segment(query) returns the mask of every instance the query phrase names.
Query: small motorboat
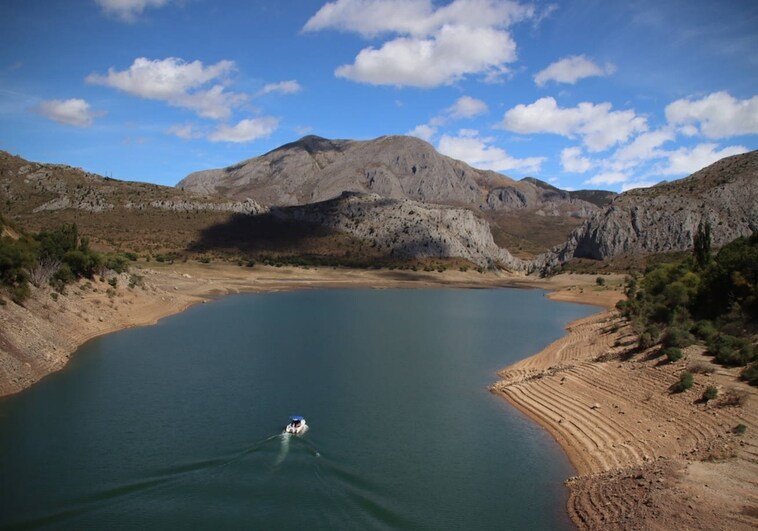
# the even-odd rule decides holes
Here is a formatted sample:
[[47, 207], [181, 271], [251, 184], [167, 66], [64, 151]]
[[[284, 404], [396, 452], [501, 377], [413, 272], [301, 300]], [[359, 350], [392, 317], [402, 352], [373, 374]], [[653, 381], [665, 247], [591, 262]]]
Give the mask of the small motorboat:
[[299, 435], [305, 432], [308, 428], [308, 427], [303, 416], [291, 416], [289, 419], [289, 424], [285, 427], [285, 432], [294, 434]]

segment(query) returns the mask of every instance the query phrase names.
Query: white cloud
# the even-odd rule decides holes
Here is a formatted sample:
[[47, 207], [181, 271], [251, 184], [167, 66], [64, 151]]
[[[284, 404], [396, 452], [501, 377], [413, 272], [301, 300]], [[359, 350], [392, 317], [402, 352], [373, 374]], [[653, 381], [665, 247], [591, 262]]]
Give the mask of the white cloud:
[[221, 141], [226, 142], [243, 143], [270, 136], [277, 128], [279, 123], [278, 119], [274, 117], [259, 117], [261, 118], [244, 119], [233, 126], [222, 124], [213, 132], [207, 138], [215, 143]]
[[196, 130], [194, 126], [190, 124], [185, 124], [181, 125], [175, 125], [170, 127], [167, 131], [168, 133], [183, 139], [193, 139], [202, 137], [202, 134]]
[[445, 26], [433, 37], [427, 38], [403, 37], [388, 42], [378, 49], [372, 47], [366, 48], [359, 53], [353, 64], [340, 66], [334, 71], [337, 76], [359, 82], [377, 85], [411, 86], [429, 88], [452, 83], [469, 74], [484, 73], [516, 60], [516, 45], [507, 32], [491, 28], [469, 28], [462, 26]]
[[668, 105], [665, 110], [667, 120], [673, 125], [698, 126], [701, 133], [708, 138], [721, 138], [746, 134], [758, 134], [758, 95], [749, 99], [741, 100], [736, 99], [727, 92], [715, 92], [698, 100], [680, 99]]
[[[230, 117], [232, 108], [247, 100], [247, 96], [239, 93], [226, 92], [224, 85], [225, 79], [235, 68], [233, 61], [224, 60], [206, 67], [198, 60], [188, 63], [178, 58], [171, 57], [161, 60], [151, 60], [140, 56], [127, 70], [118, 71], [110, 67], [106, 75], [92, 74], [86, 77], [87, 82], [111, 87], [141, 98], [165, 101], [173, 106], [191, 109], [204, 118], [223, 119]], [[210, 89], [199, 88], [213, 81], [217, 82]]]
[[506, 65], [516, 60], [516, 45], [506, 29], [509, 25], [534, 15], [534, 8], [506, 0], [456, 0], [445, 6], [435, 7], [431, 0], [337, 0], [322, 7], [305, 25], [304, 31], [331, 29], [356, 32], [368, 38], [387, 33], [398, 35], [377, 47], [368, 47], [360, 51], [353, 63], [340, 66], [335, 71], [335, 75], [358, 82], [379, 85], [411, 86], [428, 88], [452, 83], [468, 75], [481, 74], [488, 78], [496, 78], [508, 71]]
[[583, 182], [586, 184], [599, 185], [612, 185], [616, 184], [623, 183], [629, 180], [629, 175], [619, 172], [605, 172], [596, 175]]
[[468, 96], [464, 95], [457, 100], [449, 107], [445, 109], [438, 115], [430, 119], [428, 123], [417, 126], [406, 134], [420, 138], [430, 143], [440, 127], [452, 120], [467, 118], [472, 118], [485, 113], [488, 111], [488, 106], [484, 101]]
[[436, 134], [437, 130], [436, 128], [426, 124], [422, 124], [407, 132], [406, 134], [412, 136], [419, 138], [428, 142], [430, 142], [434, 135]]
[[437, 148], [440, 153], [466, 162], [473, 167], [498, 171], [514, 170], [527, 173], [539, 173], [542, 162], [546, 159], [542, 157], [532, 157], [521, 159], [510, 156], [505, 150], [491, 145], [492, 139], [479, 137], [476, 130], [461, 130], [457, 136], [444, 135], [440, 138]]
[[471, 118], [485, 113], [489, 110], [487, 104], [483, 101], [467, 96], [462, 96], [449, 108], [447, 109], [447, 113], [453, 118]]
[[58, 100], [47, 100], [41, 102], [33, 108], [34, 111], [46, 117], [59, 123], [81, 127], [90, 127], [95, 118], [103, 114], [102, 112], [93, 111], [90, 107], [89, 103], [82, 99], [76, 99]]
[[369, 38], [385, 33], [392, 33], [421, 36], [430, 35], [446, 25], [464, 25], [472, 28], [498, 26], [506, 26], [534, 15], [534, 7], [509, 0], [455, 0], [449, 4], [435, 9], [431, 0], [336, 0], [323, 6], [304, 26], [304, 31], [316, 31], [330, 29], [354, 32]]
[[615, 65], [609, 63], [602, 67], [596, 64], [583, 55], [572, 55], [564, 58], [558, 61], [553, 63], [543, 70], [537, 73], [534, 77], [535, 83], [539, 86], [543, 86], [549, 81], [554, 81], [560, 83], [574, 84], [580, 79], [589, 77], [604, 76], [614, 73], [616, 69]]
[[589, 158], [581, 156], [583, 150], [579, 147], [564, 148], [561, 153], [561, 163], [564, 171], [575, 173], [585, 173], [593, 167], [593, 163]]
[[134, 22], [143, 12], [146, 8], [151, 7], [157, 8], [166, 5], [171, 0], [95, 0], [96, 2], [106, 14], [113, 16], [127, 22]]
[[256, 94], [260, 96], [274, 92], [279, 92], [285, 94], [293, 94], [298, 92], [303, 89], [300, 84], [295, 80], [289, 80], [276, 83], [268, 83]]
[[519, 104], [505, 113], [501, 127], [520, 134], [541, 133], [552, 133], [571, 138], [579, 136], [586, 147], [591, 151], [596, 152], [605, 150], [616, 144], [625, 142], [634, 134], [647, 130], [646, 119], [637, 115], [633, 110], [613, 111], [610, 103], [593, 104], [588, 102], [583, 102], [572, 108], [560, 108], [553, 97], [544, 97], [529, 105]]
[[675, 136], [674, 132], [668, 129], [661, 129], [640, 134], [632, 142], [621, 148], [614, 154], [614, 159], [620, 162], [637, 162], [644, 161], [665, 156], [667, 152], [657, 149], [665, 143], [674, 140]]
[[745, 153], [749, 150], [743, 146], [729, 146], [719, 150], [717, 145], [712, 143], [704, 143], [691, 148], [684, 147], [668, 153], [668, 165], [660, 171], [661, 174], [668, 175], [688, 175], [697, 171], [725, 157]]

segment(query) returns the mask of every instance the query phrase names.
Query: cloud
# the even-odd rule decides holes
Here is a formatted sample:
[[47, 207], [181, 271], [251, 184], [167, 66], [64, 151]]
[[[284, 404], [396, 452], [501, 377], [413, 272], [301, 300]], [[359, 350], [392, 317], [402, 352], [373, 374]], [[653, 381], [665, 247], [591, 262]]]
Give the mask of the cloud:
[[457, 100], [449, 107], [445, 109], [439, 114], [430, 119], [428, 123], [417, 126], [406, 134], [417, 137], [429, 142], [437, 132], [440, 127], [452, 120], [468, 118], [472, 118], [485, 113], [488, 111], [488, 106], [484, 101], [468, 96], [464, 95]]
[[268, 83], [255, 95], [260, 96], [275, 92], [279, 92], [285, 94], [293, 94], [298, 92], [303, 89], [297, 80], [289, 80], [276, 83]]
[[491, 80], [507, 72], [507, 64], [516, 61], [516, 45], [506, 29], [509, 25], [534, 15], [534, 8], [505, 0], [456, 0], [445, 6], [435, 7], [430, 0], [337, 0], [322, 7], [304, 26], [304, 32], [331, 29], [355, 32], [365, 37], [375, 37], [381, 34], [395, 34], [395, 38], [384, 42], [381, 46], [365, 48], [359, 52], [353, 63], [340, 66], [335, 71], [336, 76], [358, 82], [377, 85], [411, 86], [429, 88], [453, 83], [469, 75], [480, 74]]
[[709, 95], [697, 100], [680, 99], [668, 105], [665, 110], [665, 114], [668, 121], [671, 125], [697, 126], [702, 134], [708, 138], [723, 138], [732, 136], [758, 133], [758, 95], [749, 99], [741, 100], [736, 99], [727, 92], [721, 91]]
[[633, 141], [619, 149], [614, 155], [614, 159], [620, 162], [639, 162], [662, 157], [666, 155], [665, 151], [658, 149], [662, 144], [674, 140], [676, 136], [672, 130], [668, 129], [661, 129], [659, 130], [643, 133], [637, 136]]
[[612, 185], [616, 184], [623, 183], [629, 180], [629, 175], [619, 172], [605, 172], [596, 175], [583, 182], [586, 184], [599, 185]]
[[480, 28], [472, 29], [461, 26], [445, 26], [433, 38], [399, 38], [386, 43], [379, 49], [369, 47], [359, 53], [353, 64], [340, 66], [335, 71], [336, 76], [359, 82], [376, 85], [411, 86], [429, 88], [453, 83], [469, 74], [485, 73], [516, 60], [516, 45], [508, 33], [491, 28]]
[[[188, 63], [179, 58], [171, 57], [161, 60], [151, 60], [140, 56], [127, 70], [118, 71], [110, 67], [106, 75], [91, 74], [85, 78], [88, 83], [112, 87], [131, 95], [147, 99], [164, 101], [173, 106], [190, 109], [203, 117], [214, 119], [224, 119], [230, 116], [232, 108], [247, 100], [247, 95], [225, 91], [224, 83], [226, 78], [235, 68], [233, 61], [223, 60], [213, 65], [205, 66], [198, 60]], [[200, 88], [211, 82], [217, 83], [207, 89]]]
[[182, 125], [175, 125], [170, 127], [167, 131], [168, 133], [183, 139], [190, 139], [201, 138], [202, 134], [196, 130], [194, 126], [190, 124], [186, 124]]
[[458, 136], [443, 135], [440, 139], [437, 148], [440, 153], [465, 162], [476, 168], [487, 169], [495, 171], [503, 171], [514, 170], [526, 173], [538, 173], [545, 157], [532, 157], [521, 159], [512, 157], [503, 149], [490, 145], [493, 139], [489, 138], [480, 138], [477, 130], [460, 130]]
[[46, 117], [59, 123], [81, 127], [90, 127], [96, 117], [100, 116], [105, 113], [91, 110], [89, 103], [82, 99], [68, 99], [66, 100], [47, 100], [41, 102], [33, 108], [34, 111]]
[[278, 128], [279, 120], [274, 117], [259, 117], [261, 118], [244, 119], [233, 126], [222, 124], [213, 132], [207, 138], [214, 142], [225, 142], [244, 143], [269, 136]]
[[585, 78], [610, 75], [616, 71], [615, 65], [608, 63], [602, 68], [583, 55], [572, 55], [564, 58], [558, 61], [553, 63], [543, 70], [537, 73], [534, 77], [535, 83], [539, 86], [543, 86], [549, 81], [554, 81], [560, 83], [574, 84], [579, 80]]
[[717, 151], [718, 145], [711, 143], [704, 143], [691, 148], [684, 147], [668, 153], [668, 165], [658, 172], [665, 175], [688, 175], [697, 171], [725, 157], [745, 153], [749, 150], [743, 146], [729, 146]]
[[422, 36], [430, 35], [446, 25], [462, 25], [473, 28], [509, 25], [534, 15], [534, 7], [509, 0], [455, 0], [449, 4], [435, 9], [431, 0], [336, 0], [323, 6], [304, 26], [304, 31], [316, 31], [330, 29], [353, 32], [369, 38], [382, 34], [391, 33]]
[[134, 22], [143, 12], [146, 8], [151, 7], [157, 8], [168, 4], [170, 0], [95, 0], [96, 2], [107, 15], [115, 17], [126, 22]]
[[564, 171], [575, 173], [585, 173], [593, 167], [593, 163], [589, 158], [581, 156], [583, 150], [579, 147], [564, 148], [561, 153], [561, 163]]
[[449, 108], [446, 110], [448, 115], [453, 118], [471, 118], [486, 113], [488, 110], [488, 106], [484, 101], [468, 96], [462, 96]]
[[407, 132], [406, 134], [412, 136], [419, 138], [428, 142], [431, 142], [431, 140], [436, 133], [438, 129], [426, 124], [422, 124]]
[[506, 112], [500, 127], [520, 134], [543, 133], [551, 133], [571, 138], [580, 137], [584, 145], [592, 152], [603, 151], [619, 143], [625, 142], [634, 134], [648, 130], [646, 119], [637, 115], [633, 110], [613, 111], [610, 103], [593, 104], [588, 102], [583, 102], [572, 108], [560, 108], [553, 97], [544, 97], [528, 105], [520, 104]]

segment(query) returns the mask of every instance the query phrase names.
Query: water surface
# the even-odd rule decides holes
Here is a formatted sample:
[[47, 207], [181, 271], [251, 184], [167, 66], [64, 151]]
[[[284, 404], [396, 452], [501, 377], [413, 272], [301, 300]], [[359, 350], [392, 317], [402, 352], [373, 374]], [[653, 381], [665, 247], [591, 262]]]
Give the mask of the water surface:
[[[0, 400], [0, 527], [83, 529], [511, 529], [571, 529], [565, 511], [566, 491], [561, 482], [572, 473], [565, 456], [546, 433], [487, 390], [501, 367], [532, 354], [563, 334], [565, 323], [595, 311], [590, 307], [547, 301], [538, 290], [434, 290], [325, 290], [231, 296], [166, 319], [155, 326], [128, 330], [93, 340], [78, 350], [69, 366], [19, 395]], [[311, 428], [304, 437], [283, 437], [280, 432], [289, 414], [304, 414]]]

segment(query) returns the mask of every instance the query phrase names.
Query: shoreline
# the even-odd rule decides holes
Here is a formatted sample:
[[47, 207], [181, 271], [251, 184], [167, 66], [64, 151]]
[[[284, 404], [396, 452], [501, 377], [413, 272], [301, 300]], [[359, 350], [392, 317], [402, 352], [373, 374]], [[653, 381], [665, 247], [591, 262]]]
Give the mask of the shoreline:
[[[500, 380], [490, 389], [547, 431], [561, 447], [577, 474], [565, 482], [570, 492], [566, 510], [578, 529], [720, 529], [748, 530], [758, 528], [758, 491], [754, 478], [758, 477], [758, 391], [737, 379], [738, 370], [715, 366], [698, 345], [685, 349], [685, 358], [675, 363], [662, 363], [655, 350], [635, 352], [636, 337], [606, 301], [605, 310], [567, 324], [567, 334], [537, 353], [499, 371]], [[669, 389], [680, 373], [695, 364], [716, 369], [711, 375], [696, 374], [694, 388], [684, 393], [672, 394]], [[717, 387], [721, 397], [706, 405], [698, 399], [709, 384]], [[577, 302], [582, 293], [551, 292], [550, 299]], [[727, 397], [742, 396], [745, 402], [740, 406], [728, 405]], [[738, 423], [747, 426], [746, 434], [738, 436], [731, 431]]]

